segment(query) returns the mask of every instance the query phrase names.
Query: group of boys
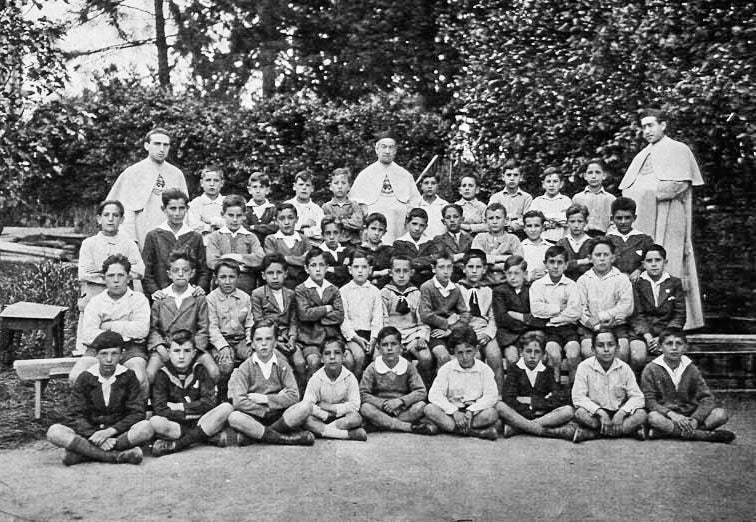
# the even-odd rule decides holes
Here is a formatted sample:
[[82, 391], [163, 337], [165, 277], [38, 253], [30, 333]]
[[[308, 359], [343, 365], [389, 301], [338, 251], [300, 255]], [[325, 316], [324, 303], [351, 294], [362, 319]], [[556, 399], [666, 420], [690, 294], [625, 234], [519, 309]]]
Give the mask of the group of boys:
[[[666, 250], [632, 228], [636, 204], [628, 198], [615, 198], [603, 190], [603, 165], [593, 161], [584, 174], [589, 186], [572, 201], [561, 193], [560, 173], [548, 168], [542, 177], [545, 194], [534, 200], [519, 187], [521, 172], [512, 164], [504, 171], [504, 188], [486, 205], [477, 200], [478, 180], [472, 175], [460, 179], [460, 202], [448, 204], [437, 196], [438, 179], [432, 174], [421, 180], [422, 203], [407, 213], [406, 232], [391, 245], [383, 244], [387, 218], [377, 213], [365, 216], [361, 206], [347, 198], [351, 180], [348, 169], [335, 169], [329, 182], [333, 198], [321, 208], [312, 201], [313, 179], [306, 171], [295, 175], [295, 198], [275, 206], [268, 199], [269, 179], [255, 172], [248, 181], [249, 202], [239, 195], [220, 196], [224, 173], [215, 166], [202, 171], [203, 195], [191, 201], [183, 191], [169, 189], [161, 194], [166, 221], [147, 234], [141, 253], [117, 231], [125, 209], [118, 201], [103, 201], [97, 215], [102, 232], [84, 242], [79, 260], [83, 294], [78, 349], [85, 353], [71, 375], [77, 412], [87, 419], [79, 428], [52, 426], [49, 439], [68, 450], [64, 462], [142, 460], [135, 447], [154, 437], [153, 454], [167, 454], [207, 440], [227, 445], [230, 432], [242, 444], [257, 440], [285, 444], [313, 444], [313, 435], [365, 441], [364, 420], [372, 427], [427, 434], [443, 431], [495, 439], [502, 430], [505, 436], [523, 432], [578, 441], [599, 436], [642, 435], [663, 435], [729, 442], [735, 435], [715, 428], [726, 422], [694, 364], [684, 355], [685, 297], [681, 281], [665, 272]], [[129, 280], [141, 278], [144, 295], [130, 288]], [[565, 379], [572, 385], [572, 407], [561, 386]], [[150, 397], [154, 416], [144, 421], [146, 397]], [[569, 376], [560, 377], [563, 355]], [[643, 372], [641, 393], [634, 372]], [[659, 356], [644, 367], [648, 352]]]

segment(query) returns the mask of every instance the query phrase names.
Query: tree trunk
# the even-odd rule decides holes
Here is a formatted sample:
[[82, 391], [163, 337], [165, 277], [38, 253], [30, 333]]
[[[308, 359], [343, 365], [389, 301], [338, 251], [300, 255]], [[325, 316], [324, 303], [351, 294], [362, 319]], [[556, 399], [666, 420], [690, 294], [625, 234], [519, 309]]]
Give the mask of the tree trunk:
[[155, 16], [155, 26], [156, 42], [158, 62], [158, 80], [160, 86], [167, 89], [170, 88], [170, 74], [168, 62], [168, 47], [165, 34], [165, 19], [163, 11], [163, 0], [154, 0]]
[[262, 35], [259, 54], [260, 67], [262, 75], [262, 94], [263, 98], [269, 98], [273, 96], [275, 89], [275, 59], [277, 52], [275, 43], [279, 36], [276, 29], [273, 9], [272, 0], [263, 0], [259, 2], [257, 10], [260, 21], [261, 33]]

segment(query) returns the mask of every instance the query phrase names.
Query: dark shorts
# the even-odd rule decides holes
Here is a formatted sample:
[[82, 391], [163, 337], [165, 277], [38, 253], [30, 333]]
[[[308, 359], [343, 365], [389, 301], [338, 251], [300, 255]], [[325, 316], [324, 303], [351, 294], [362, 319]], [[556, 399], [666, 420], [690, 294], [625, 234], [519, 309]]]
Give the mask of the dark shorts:
[[499, 328], [497, 332], [496, 338], [497, 342], [502, 349], [504, 349], [510, 346], [516, 346], [519, 350], [519, 340], [524, 332], [514, 332], [510, 330]]
[[[146, 345], [132, 342], [127, 342], [124, 346], [118, 363], [122, 364], [133, 358], [140, 358], [146, 361], [149, 359], [148, 353], [146, 347]], [[93, 357], [97, 357], [97, 351], [91, 348], [88, 348], [84, 355]]]
[[[617, 338], [618, 339], [630, 339], [630, 330], [629, 326], [625, 324], [626, 325], [621, 325], [611, 328]], [[582, 325], [578, 325], [577, 332], [580, 339], [583, 340], [588, 339], [592, 340], [594, 333], [593, 331], [587, 328]]]
[[545, 327], [541, 330], [545, 333], [546, 339], [546, 343], [553, 342], [557, 343], [563, 348], [569, 342], [579, 342], [579, 338], [577, 329], [577, 325], [560, 325], [562, 326]]

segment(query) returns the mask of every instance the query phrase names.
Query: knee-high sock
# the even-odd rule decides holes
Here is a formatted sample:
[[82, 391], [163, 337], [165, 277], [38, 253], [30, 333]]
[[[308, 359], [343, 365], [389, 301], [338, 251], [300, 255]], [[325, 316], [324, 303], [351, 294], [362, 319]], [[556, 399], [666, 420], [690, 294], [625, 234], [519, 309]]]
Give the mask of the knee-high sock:
[[67, 449], [84, 456], [92, 460], [104, 462], [115, 463], [116, 461], [116, 451], [106, 451], [96, 446], [83, 437], [76, 435], [69, 445]]
[[176, 440], [175, 449], [178, 451], [197, 443], [205, 442], [208, 438], [208, 436], [200, 426], [196, 426], [183, 433], [180, 438]]

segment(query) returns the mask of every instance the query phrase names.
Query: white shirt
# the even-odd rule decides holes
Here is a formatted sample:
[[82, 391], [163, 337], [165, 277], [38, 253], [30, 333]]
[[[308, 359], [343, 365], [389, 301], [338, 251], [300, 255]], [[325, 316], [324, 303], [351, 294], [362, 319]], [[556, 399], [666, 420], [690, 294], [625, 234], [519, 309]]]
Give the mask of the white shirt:
[[665, 369], [669, 375], [676, 389], [677, 390], [682, 377], [685, 370], [692, 362], [690, 358], [684, 355], [681, 358], [680, 363], [676, 369], [672, 369], [664, 360], [664, 356], [660, 355], [651, 362], [655, 363]]
[[275, 290], [271, 288], [270, 290], [279, 308], [279, 310], [284, 310], [283, 290], [281, 289]]
[[534, 387], [538, 374], [546, 370], [546, 368], [540, 360], [533, 370], [529, 369], [521, 357], [516, 364], [520, 368], [525, 371], [527, 377], [532, 387]]
[[174, 232], [172, 228], [169, 225], [167, 221], [161, 223], [157, 228], [171, 232], [175, 237], [177, 239], [182, 235], [189, 233], [194, 231], [185, 223], [182, 223], [182, 225], [178, 232]]
[[392, 368], [388, 367], [381, 356], [379, 356], [374, 359], [375, 369], [378, 374], [385, 374], [391, 372], [398, 376], [404, 375], [408, 368], [408, 363], [407, 359], [403, 357], [399, 357], [397, 364]]
[[252, 361], [259, 366], [263, 375], [265, 379], [269, 379], [271, 375], [274, 364], [278, 364], [277, 358], [274, 352], [272, 356], [267, 362], [263, 362], [257, 355], [257, 353], [253, 353], [252, 357]]
[[288, 235], [284, 234], [280, 229], [272, 236], [283, 241], [288, 248], [291, 249], [294, 247], [297, 242], [302, 240], [301, 235], [297, 232], [292, 233], [294, 234]]
[[[322, 300], [325, 290], [330, 286], [334, 286], [330, 282], [324, 279], [322, 286], [317, 285], [309, 276], [303, 285], [307, 288], [314, 288]], [[283, 307], [280, 308], [283, 309]]]
[[658, 281], [654, 281], [648, 274], [645, 270], [640, 276], [640, 278], [644, 279], [650, 283], [655, 302], [655, 306], [659, 306], [659, 301], [660, 287], [663, 282], [670, 278], [669, 273], [665, 271], [663, 273]]
[[186, 298], [190, 297], [195, 287], [193, 285], [189, 284], [184, 292], [180, 294], [176, 294], [172, 284], [163, 289], [163, 293], [168, 297], [172, 297], [174, 298], [177, 310], [180, 309], [182, 303]]
[[110, 377], [106, 378], [101, 375], [100, 372], [99, 361], [87, 370], [87, 371], [98, 378], [101, 385], [105, 406], [109, 405], [110, 394], [112, 385], [116, 380], [117, 376], [129, 370], [124, 366], [117, 364], [114, 372]]
[[250, 207], [258, 219], [261, 219], [267, 209], [275, 206], [266, 199], [262, 204], [258, 205], [252, 200], [247, 203], [247, 207]]
[[579, 250], [586, 241], [591, 238], [587, 234], [583, 234], [582, 238], [579, 240], [575, 240], [571, 234], [566, 236], [569, 243], [574, 252], [578, 252]]
[[433, 236], [429, 237], [426, 233], [423, 233], [418, 241], [415, 241], [409, 233], [405, 233], [404, 235], [396, 239], [398, 241], [403, 241], [411, 243], [419, 250], [420, 246], [430, 241]]
[[254, 234], [242, 226], [234, 232], [230, 230], [226, 225], [225, 225], [218, 230], [222, 234], [227, 234], [231, 235], [231, 237], [235, 239], [237, 235], [250, 235]]
[[446, 286], [442, 286], [435, 276], [433, 278], [433, 284], [439, 291], [444, 298], [448, 297], [452, 291], [456, 288], [456, 284], [450, 281], [448, 282]]

